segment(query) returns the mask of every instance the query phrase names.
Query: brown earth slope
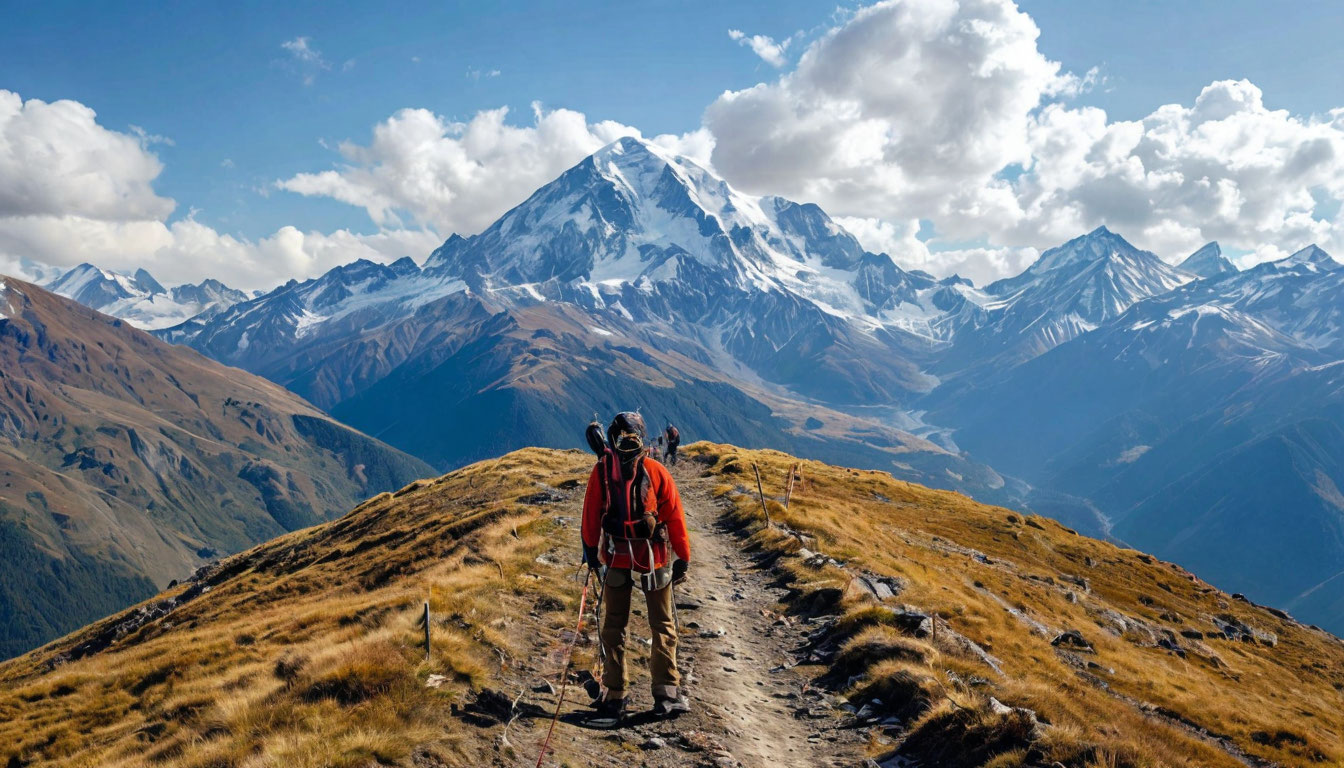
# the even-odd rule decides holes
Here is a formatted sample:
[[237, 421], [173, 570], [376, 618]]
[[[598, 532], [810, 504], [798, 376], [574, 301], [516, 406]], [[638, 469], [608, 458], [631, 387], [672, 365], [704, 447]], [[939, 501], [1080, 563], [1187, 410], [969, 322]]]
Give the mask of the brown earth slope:
[[[1218, 591], [1169, 563], [1080, 536], [1050, 521], [894, 480], [888, 475], [804, 462], [787, 510], [781, 501], [793, 458], [777, 453], [697, 443], [675, 473], [686, 501], [695, 557], [679, 616], [693, 713], [673, 723], [640, 721], [612, 734], [580, 728], [581, 686], [571, 685], [546, 765], [856, 765], [869, 758], [889, 766], [1148, 766], [1339, 765], [1344, 724], [1344, 647], [1337, 638]], [[575, 536], [583, 481], [592, 459], [580, 453], [527, 449], [372, 499], [338, 521], [291, 534], [227, 560], [157, 599], [0, 666], [0, 758], [24, 766], [362, 766], [534, 765], [548, 721], [578, 603]], [[575, 671], [587, 672], [594, 658], [590, 615], [577, 644]], [[421, 601], [432, 608], [432, 656], [419, 649]], [[752, 464], [761, 468], [773, 527], [764, 528]], [[637, 673], [632, 687], [638, 708], [647, 707], [646, 678]], [[641, 657], [647, 632], [635, 617], [632, 644]]]
[[261, 378], [217, 364], [188, 349], [169, 345], [123, 323], [24, 282], [0, 277], [0, 658], [7, 657], [150, 595], [209, 559], [339, 515], [363, 498], [430, 472], [422, 462], [336, 423], [297, 396]]

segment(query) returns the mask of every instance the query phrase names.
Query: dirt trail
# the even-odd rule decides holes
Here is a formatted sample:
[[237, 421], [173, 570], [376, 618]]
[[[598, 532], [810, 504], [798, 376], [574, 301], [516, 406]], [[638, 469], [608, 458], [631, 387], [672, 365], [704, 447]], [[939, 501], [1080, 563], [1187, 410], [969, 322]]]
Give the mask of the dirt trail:
[[[840, 707], [843, 703], [812, 683], [819, 667], [795, 666], [795, 650], [806, 644], [809, 625], [779, 616], [784, 589], [771, 585], [772, 576], [741, 550], [738, 538], [720, 525], [720, 507], [709, 497], [709, 482], [688, 462], [674, 470], [691, 532], [693, 558], [689, 578], [677, 591], [681, 629], [680, 666], [693, 711], [673, 721], [643, 722], [612, 732], [585, 729], [571, 721], [558, 723], [547, 765], [647, 766], [654, 768], [691, 765], [765, 767], [862, 765], [866, 732], [849, 727], [854, 717]], [[642, 607], [634, 610], [629, 632], [632, 709], [638, 714], [652, 705], [646, 668], [648, 630]], [[524, 727], [515, 722], [510, 736], [519, 753], [515, 765], [535, 765], [537, 748], [548, 724], [539, 719]], [[563, 712], [574, 716], [588, 711], [583, 688], [571, 685]], [[541, 696], [535, 702], [551, 711], [555, 697]], [[579, 515], [577, 502], [565, 514]]]

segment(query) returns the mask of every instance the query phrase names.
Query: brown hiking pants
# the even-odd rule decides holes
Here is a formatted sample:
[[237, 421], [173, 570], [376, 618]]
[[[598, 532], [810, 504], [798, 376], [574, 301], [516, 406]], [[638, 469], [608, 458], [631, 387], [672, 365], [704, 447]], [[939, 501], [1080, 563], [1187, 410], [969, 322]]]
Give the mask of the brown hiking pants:
[[[609, 569], [606, 576], [600, 639], [606, 655], [602, 678], [602, 684], [609, 699], [623, 698], [626, 694], [627, 683], [626, 650], [626, 630], [629, 618], [632, 592], [637, 586], [628, 569]], [[666, 587], [645, 593], [652, 643], [650, 662], [653, 696], [658, 697], [674, 697], [678, 696], [679, 676], [676, 663], [677, 633], [674, 617], [672, 588], [670, 584]]]

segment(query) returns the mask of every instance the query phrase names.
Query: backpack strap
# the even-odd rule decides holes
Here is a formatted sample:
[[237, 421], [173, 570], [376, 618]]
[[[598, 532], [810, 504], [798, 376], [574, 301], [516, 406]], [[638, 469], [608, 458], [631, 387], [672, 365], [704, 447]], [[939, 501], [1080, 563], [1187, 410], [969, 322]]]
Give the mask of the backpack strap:
[[656, 501], [652, 503], [651, 482], [642, 456], [635, 459], [632, 476], [628, 478], [622, 477], [619, 459], [613, 451], [608, 451], [603, 458], [602, 466], [604, 499], [603, 530], [616, 539], [664, 541], [666, 537], [665, 527], [657, 521]]

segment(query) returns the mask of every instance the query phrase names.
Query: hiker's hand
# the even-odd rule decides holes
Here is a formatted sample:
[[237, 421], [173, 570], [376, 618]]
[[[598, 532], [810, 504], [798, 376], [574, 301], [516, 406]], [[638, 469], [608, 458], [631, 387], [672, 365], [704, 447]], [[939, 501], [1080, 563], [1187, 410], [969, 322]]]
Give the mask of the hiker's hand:
[[681, 560], [675, 560], [672, 566], [672, 584], [680, 583], [686, 578], [689, 562]]
[[600, 570], [601, 564], [598, 555], [598, 547], [583, 546], [583, 563], [587, 565], [591, 570]]

